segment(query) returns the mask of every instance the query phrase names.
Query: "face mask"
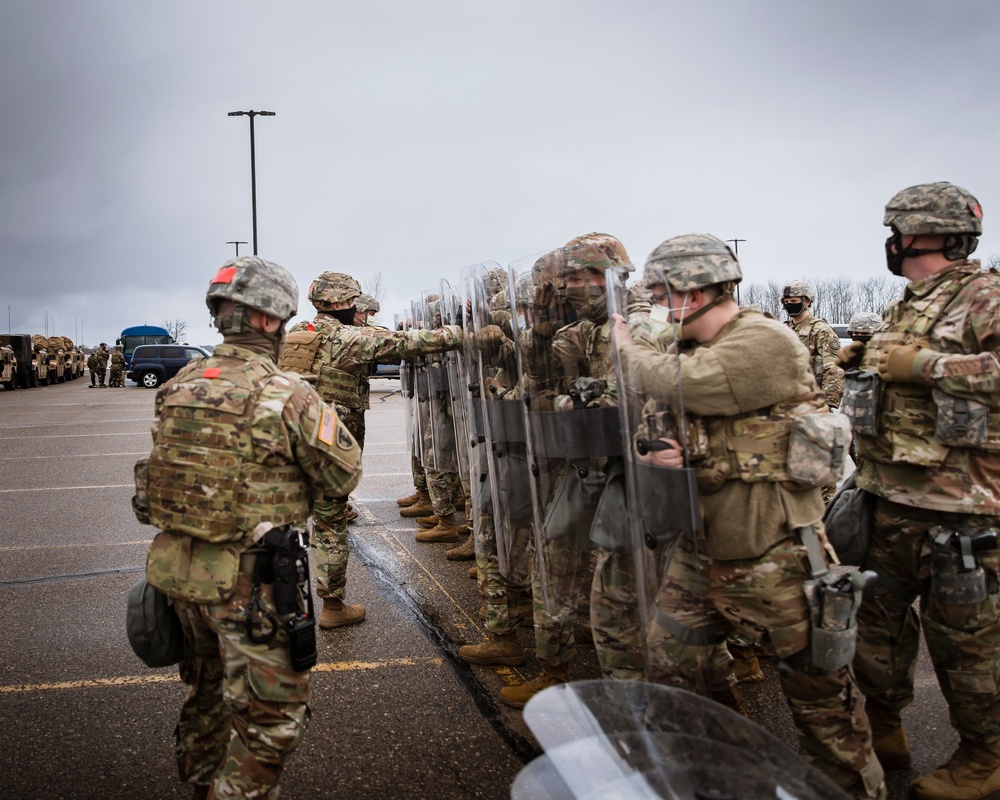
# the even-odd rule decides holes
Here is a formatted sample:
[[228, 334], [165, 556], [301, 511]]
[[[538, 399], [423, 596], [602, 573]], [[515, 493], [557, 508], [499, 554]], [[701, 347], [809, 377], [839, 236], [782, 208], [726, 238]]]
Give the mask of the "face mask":
[[565, 293], [568, 301], [579, 316], [594, 321], [599, 321], [605, 318], [607, 314], [606, 303], [606, 292], [604, 286], [591, 284], [583, 286], [566, 288]]
[[654, 304], [651, 309], [650, 314], [650, 318], [655, 322], [666, 324], [670, 323], [670, 309], [667, 308], [658, 304]]
[[796, 303], [783, 303], [784, 310], [792, 317], [798, 316], [804, 309], [804, 302], [798, 302]]
[[872, 334], [851, 334], [850, 337], [853, 341], [857, 342], [866, 343], [872, 338]]
[[330, 310], [328, 313], [344, 325], [353, 325], [356, 312], [355, 305], [348, 308], [337, 310]]

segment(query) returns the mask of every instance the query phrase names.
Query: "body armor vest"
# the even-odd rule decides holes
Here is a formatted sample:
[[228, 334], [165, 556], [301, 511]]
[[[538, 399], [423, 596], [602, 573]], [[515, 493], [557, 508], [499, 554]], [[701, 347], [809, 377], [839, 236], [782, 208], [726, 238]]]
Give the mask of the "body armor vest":
[[289, 371], [304, 375], [317, 375], [316, 389], [324, 401], [356, 410], [366, 408], [366, 398], [363, 386], [367, 386], [367, 380], [335, 367], [324, 356], [323, 349], [337, 333], [339, 328], [346, 327], [339, 323], [332, 324], [319, 321], [315, 321], [302, 328], [297, 327], [287, 335], [285, 345], [278, 363], [278, 368], [283, 371]]
[[251, 424], [260, 387], [279, 370], [269, 362], [216, 358], [208, 362], [222, 367], [214, 378], [207, 375], [218, 367], [207, 369], [204, 361], [182, 370], [167, 389], [162, 404], [154, 447], [149, 460], [147, 482], [150, 523], [165, 530], [180, 532], [215, 543], [245, 542], [258, 524], [265, 521], [277, 526], [305, 521], [310, 511], [306, 479], [298, 464], [265, 465], [257, 461], [267, 454], [255, 451]]
[[[802, 397], [777, 403], [768, 409], [728, 417], [702, 417], [688, 415], [686, 421], [686, 444], [690, 465], [695, 469], [699, 489], [707, 495], [717, 491], [729, 480], [740, 480], [747, 483], [792, 481], [788, 469], [789, 444], [793, 426], [798, 418], [807, 414], [830, 413], [825, 398], [820, 391]], [[658, 434], [678, 438], [676, 433], [666, 432]]]
[[[989, 403], [955, 397], [929, 386], [914, 383], [894, 382], [883, 383], [878, 405], [878, 434], [858, 438], [861, 457], [885, 463], [901, 463], [935, 468], [943, 463], [950, 447], [973, 447], [993, 451], [1000, 450], [1000, 415], [995, 397]], [[913, 298], [909, 302], [897, 301], [887, 313], [888, 329], [875, 333], [866, 350], [862, 370], [876, 370], [878, 354], [891, 346], [913, 344], [922, 340], [937, 352], [957, 352], [947, 341], [934, 337], [934, 327], [964, 287], [973, 280], [984, 275], [976, 264], [955, 268], [949, 276], [925, 296]], [[970, 423], [977, 433], [969, 436]]]

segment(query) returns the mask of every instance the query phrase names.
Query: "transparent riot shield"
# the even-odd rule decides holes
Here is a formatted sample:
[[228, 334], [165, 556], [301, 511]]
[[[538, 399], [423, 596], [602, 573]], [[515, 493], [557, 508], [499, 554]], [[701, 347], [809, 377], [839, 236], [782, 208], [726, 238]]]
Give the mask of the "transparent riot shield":
[[[449, 409], [453, 424], [454, 451], [457, 470], [463, 481], [471, 481], [469, 439], [469, 430], [466, 399], [468, 382], [468, 370], [463, 349], [450, 351], [440, 355], [447, 377]], [[453, 288], [446, 279], [441, 279], [439, 288], [441, 319], [441, 325], [456, 325], [464, 328], [464, 298], [460, 288]]]
[[468, 300], [467, 308], [474, 335], [470, 343], [470, 389], [479, 399], [479, 411], [472, 410], [470, 418], [482, 433], [484, 445], [478, 454], [480, 471], [485, 469], [485, 480], [479, 488], [488, 489], [482, 511], [491, 517], [485, 521], [492, 529], [496, 552], [499, 572], [511, 583], [522, 584], [528, 580], [528, 546], [530, 537], [531, 511], [530, 490], [528, 484], [520, 384], [514, 350], [506, 290], [506, 273], [492, 261], [469, 268], [466, 276]]
[[713, 701], [682, 689], [634, 681], [577, 681], [556, 685], [535, 695], [524, 708], [524, 720], [546, 752], [520, 771], [511, 789], [511, 800], [606, 798], [696, 800], [711, 798], [795, 798], [799, 800], [846, 800], [847, 795], [788, 746], [749, 719]]
[[570, 625], [575, 620], [577, 598], [581, 591], [589, 594], [590, 558], [596, 547], [622, 551], [628, 538], [627, 511], [621, 474], [622, 441], [617, 409], [617, 395], [610, 352], [605, 282], [620, 279], [608, 269], [614, 264], [597, 247], [567, 247], [517, 261], [511, 265], [512, 292], [516, 294], [517, 353], [525, 387], [526, 440], [531, 473], [537, 580], [546, 612]]
[[[424, 465], [426, 469], [438, 472], [456, 472], [458, 467], [456, 452], [455, 426], [452, 414], [451, 391], [445, 354], [429, 354], [422, 357], [427, 383], [427, 396], [426, 405], [428, 426], [424, 433]], [[421, 328], [429, 330], [441, 327], [441, 299], [438, 289], [423, 291], [421, 301]]]
[[[410, 453], [419, 460], [419, 453], [421, 448], [418, 443], [417, 427], [416, 373], [412, 360], [404, 360], [400, 366], [400, 393], [404, 403], [404, 408], [406, 444]], [[408, 310], [394, 315], [395, 330], [400, 331], [409, 330], [412, 326], [411, 314]]]
[[[414, 414], [415, 428], [414, 435], [417, 457], [423, 469], [433, 469], [432, 456], [428, 457], [431, 441], [430, 394], [426, 356], [421, 355], [414, 358], [412, 362], [414, 394]], [[423, 299], [411, 301], [410, 316], [412, 330], [425, 327], [424, 319], [425, 313]]]
[[[675, 541], [683, 535], [693, 536], [702, 528], [695, 471], [690, 465], [703, 448], [696, 424], [683, 414], [683, 391], [657, 394], [657, 383], [642, 380], [625, 352], [612, 342], [612, 355], [618, 392], [618, 410], [623, 438], [625, 485], [631, 533], [629, 540], [634, 559], [635, 577], [643, 632], [655, 615], [655, 602], [665, 558]], [[650, 314], [649, 300], [640, 289], [626, 290], [621, 282], [615, 280], [608, 285], [608, 308], [613, 324], [617, 326], [614, 336], [656, 355], [666, 375], [678, 375], [680, 367], [671, 325]], [[667, 463], [668, 454], [676, 454], [677, 447], [685, 454], [680, 464]]]

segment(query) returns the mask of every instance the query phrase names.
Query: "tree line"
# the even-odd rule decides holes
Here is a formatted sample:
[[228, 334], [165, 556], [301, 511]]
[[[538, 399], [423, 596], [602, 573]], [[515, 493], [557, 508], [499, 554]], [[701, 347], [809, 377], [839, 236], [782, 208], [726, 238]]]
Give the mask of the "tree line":
[[[798, 278], [808, 284], [817, 296], [811, 310], [814, 316], [821, 317], [832, 323], [847, 323], [856, 312], [872, 312], [881, 314], [887, 305], [899, 296], [906, 284], [904, 279], [885, 274], [857, 281], [842, 277], [813, 280]], [[784, 318], [781, 303], [782, 292], [786, 282], [770, 280], [766, 282], [744, 282], [739, 285], [739, 301], [741, 305], [755, 305], [780, 320]]]

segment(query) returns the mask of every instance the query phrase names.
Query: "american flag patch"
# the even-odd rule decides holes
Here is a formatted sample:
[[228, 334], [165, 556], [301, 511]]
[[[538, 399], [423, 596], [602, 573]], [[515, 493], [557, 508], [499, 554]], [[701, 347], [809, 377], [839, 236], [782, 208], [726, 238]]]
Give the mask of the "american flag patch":
[[335, 413], [328, 409], [324, 408], [321, 413], [318, 432], [318, 440], [330, 446], [334, 445], [334, 440], [337, 421], [337, 417]]

